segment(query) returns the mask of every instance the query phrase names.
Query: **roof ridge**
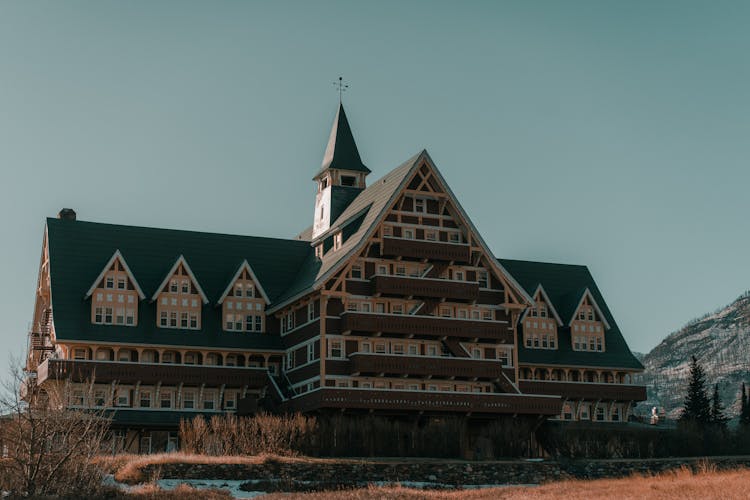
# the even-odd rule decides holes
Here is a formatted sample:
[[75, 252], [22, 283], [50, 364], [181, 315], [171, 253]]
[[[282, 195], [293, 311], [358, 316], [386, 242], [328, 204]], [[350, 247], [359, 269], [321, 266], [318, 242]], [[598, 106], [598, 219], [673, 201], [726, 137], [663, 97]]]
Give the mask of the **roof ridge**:
[[77, 225], [83, 224], [88, 225], [107, 226], [111, 228], [128, 228], [142, 230], [148, 230], [179, 233], [188, 233], [198, 235], [202, 235], [218, 237], [243, 238], [261, 240], [270, 240], [301, 243], [306, 243], [295, 238], [287, 238], [249, 235], [204, 231], [147, 226], [131, 225], [79, 220], [74, 222], [68, 221], [63, 221], [54, 217], [48, 217], [47, 222], [59, 223], [59, 222], [76, 224]]

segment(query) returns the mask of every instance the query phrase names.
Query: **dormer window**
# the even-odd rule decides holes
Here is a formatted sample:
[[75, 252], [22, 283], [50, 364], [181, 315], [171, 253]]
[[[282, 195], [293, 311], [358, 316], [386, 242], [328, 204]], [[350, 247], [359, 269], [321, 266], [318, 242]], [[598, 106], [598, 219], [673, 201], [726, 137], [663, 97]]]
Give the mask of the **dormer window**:
[[[264, 310], [268, 301], [264, 292], [248, 263], [244, 261], [241, 265], [234, 277], [218, 301], [222, 307], [223, 327], [224, 331], [249, 332], [255, 332], [260, 333], [264, 331], [265, 314]], [[246, 313], [237, 311], [248, 311]]]
[[208, 303], [207, 299], [184, 257], [180, 256], [161, 285], [158, 292], [154, 295], [153, 300], [157, 301], [157, 326], [164, 328], [201, 329], [200, 318], [202, 305]]
[[[95, 324], [136, 326], [138, 299], [145, 298], [138, 284], [126, 264], [119, 251], [116, 251], [86, 294], [85, 298], [91, 298], [91, 322]], [[118, 304], [116, 309], [112, 307], [113, 302]], [[124, 304], [128, 304], [127, 309]]]

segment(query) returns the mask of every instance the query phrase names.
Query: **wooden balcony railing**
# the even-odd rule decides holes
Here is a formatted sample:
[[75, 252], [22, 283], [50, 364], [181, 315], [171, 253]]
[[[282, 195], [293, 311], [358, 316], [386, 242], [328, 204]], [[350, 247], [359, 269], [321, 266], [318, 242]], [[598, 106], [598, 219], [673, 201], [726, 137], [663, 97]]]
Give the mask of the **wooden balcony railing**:
[[460, 300], [476, 300], [479, 296], [479, 285], [475, 282], [456, 281], [448, 280], [387, 275], [375, 275], [372, 279], [374, 293], [384, 295], [400, 295], [421, 297], [455, 299]]
[[75, 382], [94, 380], [98, 383], [106, 383], [115, 382], [129, 384], [139, 382], [146, 384], [155, 384], [159, 382], [169, 385], [182, 383], [188, 385], [225, 385], [231, 387], [261, 388], [269, 384], [269, 375], [266, 368], [253, 368], [195, 365], [187, 365], [74, 360], [47, 359], [37, 368], [37, 379], [39, 386], [49, 379], [70, 379]]
[[506, 322], [458, 319], [429, 316], [384, 314], [373, 313], [346, 312], [341, 315], [341, 332], [378, 332], [408, 336], [437, 337], [448, 337], [466, 339], [490, 339], [497, 343], [513, 343], [512, 331]]
[[459, 263], [469, 263], [471, 260], [471, 251], [469, 245], [443, 242], [420, 240], [393, 238], [383, 238], [382, 249], [382, 255], [407, 257], [443, 261], [453, 261]]
[[324, 387], [296, 397], [286, 402], [289, 410], [296, 411], [307, 411], [325, 408], [389, 411], [450, 412], [480, 414], [521, 414], [560, 415], [562, 402], [560, 397], [554, 396], [538, 396], [515, 394], [477, 393], [460, 393], [417, 391], [379, 390], [332, 388]]
[[503, 367], [499, 361], [464, 358], [413, 356], [377, 354], [367, 353], [355, 353], [349, 356], [351, 363], [351, 374], [384, 374], [405, 376], [409, 375], [416, 376], [453, 377], [465, 378], [496, 379], [502, 377]]
[[637, 385], [558, 381], [521, 380], [518, 385], [522, 393], [535, 394], [557, 395], [570, 399], [577, 399], [615, 401], [642, 401], [646, 399], [646, 387]]

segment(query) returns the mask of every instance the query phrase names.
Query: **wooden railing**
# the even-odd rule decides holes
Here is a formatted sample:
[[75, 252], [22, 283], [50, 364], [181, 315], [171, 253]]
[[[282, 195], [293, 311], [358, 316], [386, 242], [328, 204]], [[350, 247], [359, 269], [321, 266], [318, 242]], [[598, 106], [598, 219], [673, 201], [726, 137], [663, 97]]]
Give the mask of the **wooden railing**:
[[373, 292], [377, 294], [395, 295], [466, 300], [476, 300], [479, 295], [479, 285], [475, 282], [458, 281], [387, 275], [376, 275], [372, 278], [373, 286]]
[[503, 370], [501, 362], [497, 361], [466, 358], [436, 357], [395, 355], [363, 353], [355, 353], [350, 356], [352, 374], [378, 374], [426, 376], [494, 379], [501, 377]]
[[188, 385], [225, 385], [231, 387], [261, 388], [269, 384], [269, 375], [266, 368], [254, 368], [194, 365], [185, 365], [142, 363], [76, 360], [47, 359], [37, 368], [37, 378], [39, 386], [49, 379], [70, 379], [75, 382], [82, 382], [94, 380], [98, 383], [118, 382], [127, 384], [139, 382], [150, 384], [161, 383], [171, 385], [182, 383]]
[[512, 332], [506, 322], [458, 319], [429, 316], [346, 312], [341, 315], [341, 331], [378, 332], [408, 336], [441, 337], [449, 337], [465, 339], [472, 339], [477, 338], [490, 339], [498, 343], [513, 343]]
[[580, 382], [556, 381], [522, 380], [518, 383], [521, 393], [558, 395], [570, 399], [602, 400], [613, 401], [642, 401], [646, 399], [646, 386], [634, 385]]
[[382, 250], [383, 255], [446, 261], [451, 261], [463, 263], [469, 263], [471, 260], [471, 251], [469, 245], [433, 241], [391, 238], [383, 238]]
[[370, 410], [383, 411], [456, 412], [478, 414], [525, 414], [560, 415], [562, 402], [560, 398], [555, 396], [538, 396], [486, 393], [459, 393], [437, 392], [330, 388], [325, 387], [296, 397], [286, 402], [290, 411], [306, 411], [325, 408]]

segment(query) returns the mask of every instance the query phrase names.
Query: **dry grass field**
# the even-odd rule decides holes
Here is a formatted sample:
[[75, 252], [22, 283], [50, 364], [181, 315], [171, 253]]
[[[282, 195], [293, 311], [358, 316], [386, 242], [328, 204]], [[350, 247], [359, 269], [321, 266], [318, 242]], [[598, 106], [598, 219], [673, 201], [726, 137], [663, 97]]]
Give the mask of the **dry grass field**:
[[617, 499], [631, 500], [650, 499], [668, 500], [745, 499], [750, 498], [750, 471], [704, 472], [695, 474], [687, 470], [649, 477], [635, 477], [620, 479], [585, 481], [564, 481], [531, 488], [515, 487], [457, 491], [434, 491], [430, 492], [404, 488], [371, 488], [347, 491], [300, 494], [272, 494], [261, 497], [265, 500], [354, 500], [376, 499], [421, 500], [501, 500], [540, 499], [549, 500], [565, 498], [566, 500]]

